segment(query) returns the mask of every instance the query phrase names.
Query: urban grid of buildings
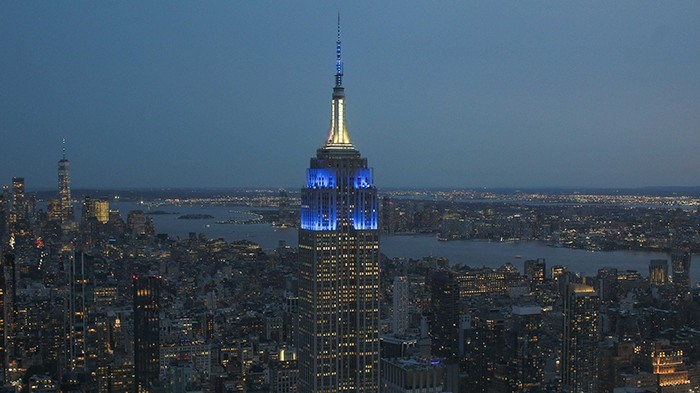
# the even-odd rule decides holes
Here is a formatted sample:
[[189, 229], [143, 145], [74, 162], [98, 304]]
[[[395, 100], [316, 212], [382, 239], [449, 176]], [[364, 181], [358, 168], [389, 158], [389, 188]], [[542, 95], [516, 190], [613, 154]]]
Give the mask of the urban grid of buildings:
[[[378, 198], [371, 167], [351, 142], [346, 122], [340, 32], [339, 28], [329, 136], [310, 163], [302, 193], [254, 194], [246, 202], [277, 208], [265, 220], [298, 228], [298, 249], [282, 243], [272, 251], [246, 240], [229, 242], [191, 233], [185, 240], [157, 233], [150, 213], [133, 209], [125, 217], [100, 195], [82, 195], [81, 215], [73, 211], [75, 195], [71, 194], [71, 167], [64, 148], [58, 167], [58, 190], [41, 209], [35, 194], [25, 193], [25, 178], [15, 177], [0, 199], [0, 391], [7, 392], [393, 392], [429, 393], [446, 392], [700, 392], [700, 290], [691, 286], [690, 262], [700, 243], [699, 211], [611, 204], [530, 204], [518, 199], [505, 203], [486, 200], [402, 198], [400, 191]], [[649, 260], [648, 273], [608, 267], [588, 277], [541, 259], [525, 260], [522, 269], [508, 263], [498, 268], [469, 266], [433, 256], [415, 260], [389, 259], [380, 253], [379, 234], [430, 233], [444, 239], [543, 240], [554, 246], [594, 250], [639, 249], [666, 250], [669, 258]], [[242, 200], [233, 197], [216, 202], [234, 204]]]

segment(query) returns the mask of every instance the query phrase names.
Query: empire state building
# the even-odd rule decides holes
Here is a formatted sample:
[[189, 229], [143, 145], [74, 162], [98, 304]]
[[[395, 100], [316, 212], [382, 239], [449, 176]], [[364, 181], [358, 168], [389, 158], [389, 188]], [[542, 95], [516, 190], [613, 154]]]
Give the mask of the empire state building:
[[299, 374], [298, 389], [299, 393], [348, 391], [355, 392], [379, 392], [379, 245], [377, 199], [372, 170], [350, 140], [346, 125], [344, 88], [342, 84], [343, 70], [341, 55], [340, 24], [338, 25], [336, 72], [331, 104], [331, 123], [327, 140], [310, 161], [306, 185], [302, 190], [301, 223], [299, 234], [300, 275], [299, 280]]

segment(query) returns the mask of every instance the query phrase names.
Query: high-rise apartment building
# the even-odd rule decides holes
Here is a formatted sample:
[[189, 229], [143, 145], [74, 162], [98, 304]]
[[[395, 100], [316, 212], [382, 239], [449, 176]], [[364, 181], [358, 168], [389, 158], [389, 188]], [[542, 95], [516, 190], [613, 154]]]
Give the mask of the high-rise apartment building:
[[513, 392], [535, 391], [542, 387], [544, 379], [544, 359], [540, 341], [543, 335], [541, 307], [534, 305], [527, 305], [523, 306], [512, 306], [512, 324], [506, 333], [507, 339], [506, 343], [509, 366], [509, 379]]
[[346, 124], [340, 32], [338, 27], [336, 72], [331, 105], [331, 121], [330, 132], [324, 146], [318, 149], [307, 171], [307, 185], [302, 189], [301, 218], [299, 234], [299, 342], [298, 355], [300, 393], [319, 392], [377, 392], [379, 388], [379, 244], [377, 199], [372, 170], [350, 140]]
[[569, 283], [564, 298], [564, 318], [561, 368], [562, 366], [562, 391], [572, 393], [592, 393], [597, 392], [598, 384], [598, 371], [599, 333], [598, 322], [600, 300], [593, 287], [581, 284]]
[[159, 308], [160, 277], [152, 274], [147, 276], [133, 276], [134, 329], [134, 368], [136, 392], [151, 392], [158, 382], [160, 370], [160, 340], [159, 331], [160, 327]]
[[392, 318], [392, 330], [395, 335], [403, 335], [408, 328], [409, 322], [408, 305], [409, 307], [409, 286], [408, 277], [404, 276], [396, 276], [393, 281]]

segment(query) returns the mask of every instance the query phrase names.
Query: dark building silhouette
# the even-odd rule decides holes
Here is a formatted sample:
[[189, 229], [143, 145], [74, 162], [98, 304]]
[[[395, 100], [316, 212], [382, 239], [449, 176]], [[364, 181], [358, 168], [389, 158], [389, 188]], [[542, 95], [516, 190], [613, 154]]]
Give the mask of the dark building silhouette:
[[430, 279], [431, 303], [431, 309], [432, 315], [429, 332], [431, 340], [431, 355], [451, 360], [456, 359], [459, 347], [458, 343], [459, 335], [459, 286], [455, 275], [452, 271], [440, 270], [431, 274]]
[[307, 175], [307, 186], [302, 189], [301, 216], [299, 235], [299, 342], [299, 393], [348, 391], [359, 392], [377, 392], [379, 388], [379, 244], [377, 199], [372, 170], [351, 142], [347, 131], [339, 33], [337, 44], [337, 66], [332, 98], [331, 129], [325, 144], [311, 160]]
[[2, 188], [2, 194], [0, 194], [0, 244], [6, 245], [9, 228], [9, 218], [11, 207], [11, 202], [9, 190], [8, 186], [4, 185]]
[[531, 285], [534, 286], [540, 285], [544, 283], [546, 276], [546, 265], [545, 260], [540, 258], [535, 260], [526, 260], [524, 264], [525, 275], [526, 275]]
[[673, 285], [680, 293], [687, 293], [690, 289], [690, 275], [691, 254], [688, 249], [678, 248], [672, 250], [671, 254], [671, 258]]
[[506, 327], [504, 315], [498, 310], [483, 308], [474, 312], [472, 317], [471, 326], [467, 333], [467, 342], [465, 354], [469, 379], [469, 392], [484, 393], [494, 390], [502, 391], [506, 386], [507, 374], [505, 358], [505, 335]]
[[8, 377], [8, 370], [11, 365], [16, 363], [16, 343], [15, 336], [16, 332], [17, 310], [16, 304], [17, 292], [17, 272], [15, 256], [12, 252], [7, 252], [2, 254], [0, 270], [0, 291], [2, 291], [2, 308], [0, 308], [2, 319], [2, 328], [0, 331], [3, 335], [0, 339], [0, 346], [2, 350], [2, 376], [5, 381]]
[[71, 379], [76, 384], [89, 382], [91, 372], [95, 369], [94, 361], [88, 352], [95, 347], [90, 345], [88, 334], [95, 327], [90, 325], [94, 304], [93, 286], [90, 271], [94, 262], [94, 258], [79, 251], [70, 257], [67, 274], [69, 290], [65, 313], [69, 317], [65, 324], [67, 336], [65, 352], [64, 379]]
[[289, 209], [289, 197], [287, 191], [280, 188], [278, 196], [278, 220], [277, 225], [282, 226], [288, 226], [292, 225], [292, 217], [291, 213]]
[[597, 271], [596, 282], [595, 288], [602, 302], [610, 302], [618, 299], [620, 292], [620, 284], [618, 280], [618, 268], [602, 268]]
[[159, 309], [160, 277], [153, 275], [147, 276], [133, 276], [134, 327], [134, 352], [135, 384], [137, 392], [150, 392], [158, 383], [160, 367]]
[[5, 257], [0, 248], [0, 336], [0, 387], [6, 382], [7, 365], [6, 342], [6, 315], [5, 311], [6, 297], [6, 290], [4, 270]]

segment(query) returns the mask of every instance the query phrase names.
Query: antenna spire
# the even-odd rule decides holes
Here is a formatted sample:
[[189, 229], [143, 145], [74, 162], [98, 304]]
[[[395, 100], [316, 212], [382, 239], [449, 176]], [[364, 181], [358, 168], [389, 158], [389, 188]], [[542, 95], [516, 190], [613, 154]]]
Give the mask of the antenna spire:
[[336, 69], [335, 80], [336, 82], [335, 87], [342, 87], [343, 65], [341, 55], [341, 38], [340, 17], [340, 13], [338, 13], [337, 31], [336, 54], [337, 55], [336, 60]]
[[62, 138], [62, 159], [65, 160], [66, 158], [66, 142], [65, 138]]

